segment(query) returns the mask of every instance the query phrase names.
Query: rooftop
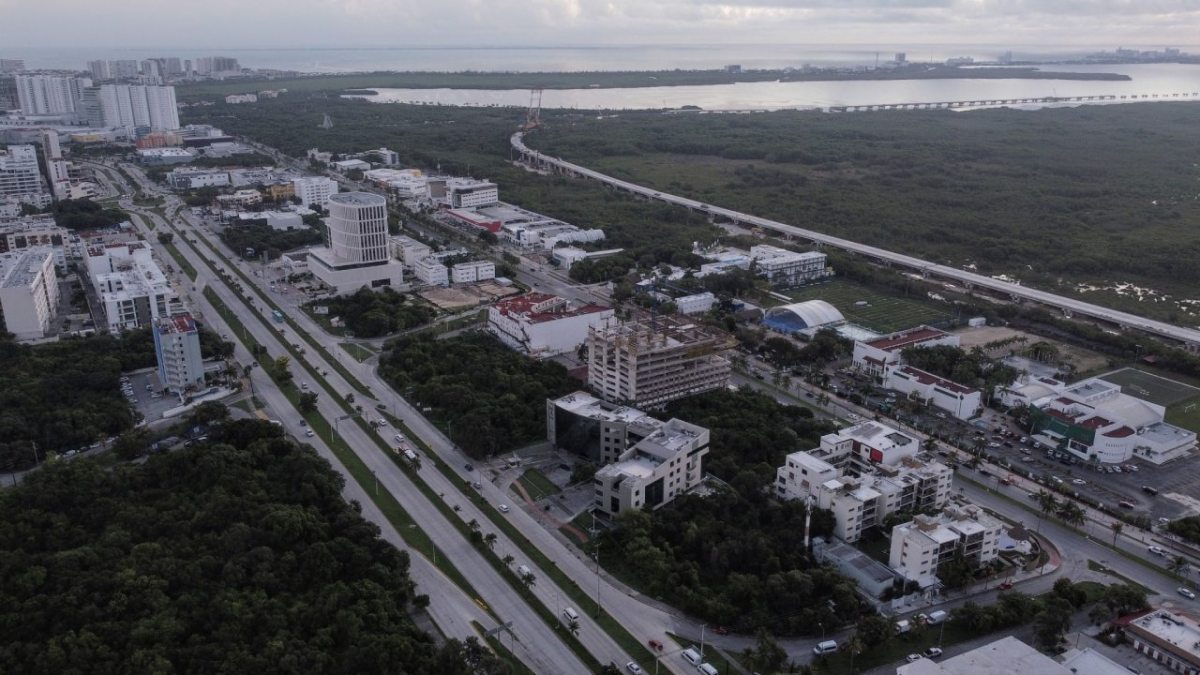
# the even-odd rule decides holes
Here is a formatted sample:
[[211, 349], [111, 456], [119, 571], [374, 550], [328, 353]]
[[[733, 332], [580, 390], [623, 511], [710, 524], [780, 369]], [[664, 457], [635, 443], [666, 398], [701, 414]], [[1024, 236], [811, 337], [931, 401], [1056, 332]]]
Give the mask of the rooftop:
[[386, 204], [386, 198], [377, 194], [362, 192], [344, 192], [330, 195], [329, 201], [342, 204], [357, 206], [381, 206]]
[[899, 371], [909, 376], [924, 385], [931, 385], [943, 388], [954, 393], [967, 394], [978, 391], [972, 388], [964, 386], [952, 381], [906, 365], [899, 368]]
[[54, 256], [53, 250], [49, 247], [35, 247], [8, 253], [0, 254], [0, 287], [7, 288], [19, 288], [28, 287], [41, 272], [47, 257], [53, 260]]
[[924, 659], [897, 667], [896, 675], [1011, 675], [1016, 672], [1025, 675], [1073, 675], [1072, 671], [1011, 635], [940, 662]]
[[1146, 636], [1150, 636], [1172, 650], [1186, 656], [1192, 663], [1200, 664], [1200, 624], [1194, 616], [1160, 609], [1132, 621], [1128, 624], [1127, 629]]
[[157, 323], [157, 329], [159, 333], [168, 334], [181, 334], [195, 332], [197, 331], [197, 326], [193, 317], [189, 314], [179, 314], [174, 316], [159, 319]]
[[928, 326], [922, 326], [917, 328], [893, 334], [863, 343], [869, 346], [885, 351], [896, 351], [925, 342], [945, 337], [950, 335], [944, 331]]
[[554, 404], [558, 407], [581, 416], [611, 421], [636, 422], [656, 426], [660, 426], [662, 422], [635, 408], [613, 404], [601, 400], [587, 392], [579, 391], [554, 400]]

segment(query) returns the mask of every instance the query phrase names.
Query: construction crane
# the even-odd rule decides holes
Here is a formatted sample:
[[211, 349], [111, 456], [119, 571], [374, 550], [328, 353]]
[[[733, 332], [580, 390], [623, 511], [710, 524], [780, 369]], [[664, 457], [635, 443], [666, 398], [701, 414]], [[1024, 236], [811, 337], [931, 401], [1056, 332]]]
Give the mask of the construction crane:
[[530, 93], [530, 103], [528, 108], [525, 123], [519, 128], [523, 131], [530, 131], [539, 128], [542, 124], [540, 116], [543, 88], [533, 88]]

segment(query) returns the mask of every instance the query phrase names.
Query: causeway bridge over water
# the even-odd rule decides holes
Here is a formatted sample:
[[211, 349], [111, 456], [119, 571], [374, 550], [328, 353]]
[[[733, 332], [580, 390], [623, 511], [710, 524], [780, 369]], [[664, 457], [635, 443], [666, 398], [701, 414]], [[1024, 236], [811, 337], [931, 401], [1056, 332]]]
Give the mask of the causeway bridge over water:
[[766, 230], [788, 238], [808, 241], [818, 246], [827, 246], [854, 253], [883, 264], [909, 269], [925, 277], [953, 281], [970, 290], [980, 289], [1015, 302], [1028, 301], [1058, 309], [1066, 316], [1085, 316], [1128, 330], [1136, 330], [1175, 342], [1194, 352], [1200, 351], [1200, 330], [1182, 327], [1066, 297], [930, 261], [721, 207], [660, 191], [616, 178], [542, 153], [526, 146], [523, 139], [526, 132], [517, 132], [509, 140], [522, 163], [538, 170], [599, 181], [614, 189], [638, 196], [684, 207], [712, 218], [719, 217], [741, 225]]
[[1118, 102], [1165, 100], [1178, 99], [1176, 100], [1200, 99], [1200, 92], [1179, 92], [1164, 94], [1148, 94], [1057, 96], [967, 100], [842, 106], [830, 106], [822, 109], [827, 112], [860, 112], [890, 110], [964, 109], [1019, 105], [1041, 105], [1059, 103], [1092, 103], [1109, 101]]

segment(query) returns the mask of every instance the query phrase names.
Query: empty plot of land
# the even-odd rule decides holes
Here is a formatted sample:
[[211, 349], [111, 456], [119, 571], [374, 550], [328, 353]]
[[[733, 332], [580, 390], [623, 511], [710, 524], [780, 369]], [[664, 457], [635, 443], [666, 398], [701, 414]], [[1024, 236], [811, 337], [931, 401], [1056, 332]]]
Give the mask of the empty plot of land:
[[917, 300], [886, 295], [846, 281], [836, 280], [828, 283], [787, 290], [782, 293], [797, 302], [818, 299], [828, 302], [840, 311], [849, 322], [883, 333], [889, 333], [924, 324], [939, 324], [951, 318], [948, 313]]
[[442, 310], [452, 311], [475, 306], [495, 298], [520, 293], [519, 289], [490, 282], [483, 282], [476, 285], [470, 285], [446, 288], [432, 288], [421, 291], [417, 294]]
[[1101, 376], [1105, 380], [1121, 386], [1124, 392], [1155, 404], [1170, 407], [1200, 396], [1200, 389], [1187, 384], [1156, 375], [1134, 368], [1124, 368]]

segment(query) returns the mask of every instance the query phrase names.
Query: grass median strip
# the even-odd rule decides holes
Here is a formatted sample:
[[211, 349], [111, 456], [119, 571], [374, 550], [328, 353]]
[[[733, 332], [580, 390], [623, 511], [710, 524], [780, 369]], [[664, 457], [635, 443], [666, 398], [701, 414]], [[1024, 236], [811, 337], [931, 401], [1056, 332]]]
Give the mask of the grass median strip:
[[509, 668], [508, 675], [534, 675], [536, 674], [516, 658], [508, 648], [504, 646], [502, 641], [494, 635], [488, 635], [488, 631], [480, 624], [473, 620], [471, 624], [491, 650], [496, 654], [496, 656], [507, 664]]

